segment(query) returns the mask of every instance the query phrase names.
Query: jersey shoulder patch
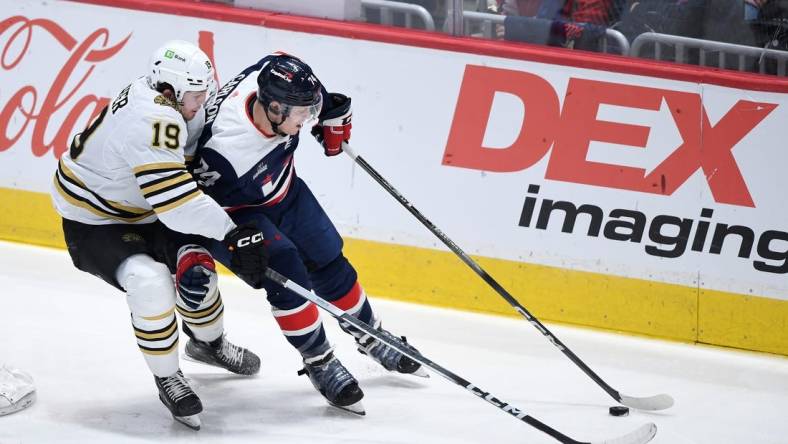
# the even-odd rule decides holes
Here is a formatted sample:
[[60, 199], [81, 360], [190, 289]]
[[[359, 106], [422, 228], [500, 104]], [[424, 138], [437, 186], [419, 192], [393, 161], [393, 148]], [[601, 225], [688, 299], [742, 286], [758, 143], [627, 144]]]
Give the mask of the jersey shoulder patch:
[[169, 99], [163, 95], [159, 94], [160, 95], [155, 96], [153, 100], [154, 103], [158, 105], [167, 106], [172, 108], [176, 110], [177, 111], [178, 110], [178, 106], [176, 101]]

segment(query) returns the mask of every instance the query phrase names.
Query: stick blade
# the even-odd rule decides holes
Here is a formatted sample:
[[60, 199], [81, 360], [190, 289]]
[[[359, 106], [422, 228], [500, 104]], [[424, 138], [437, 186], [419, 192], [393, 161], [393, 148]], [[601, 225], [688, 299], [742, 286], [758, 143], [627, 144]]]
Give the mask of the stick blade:
[[649, 397], [633, 397], [622, 395], [620, 401], [622, 405], [640, 410], [651, 411], [655, 411], [668, 409], [674, 405], [674, 401], [672, 397], [666, 394], [660, 394]]
[[590, 444], [645, 444], [651, 441], [655, 436], [657, 432], [657, 426], [653, 423], [647, 423], [634, 431], [620, 437], [602, 441], [596, 441]]

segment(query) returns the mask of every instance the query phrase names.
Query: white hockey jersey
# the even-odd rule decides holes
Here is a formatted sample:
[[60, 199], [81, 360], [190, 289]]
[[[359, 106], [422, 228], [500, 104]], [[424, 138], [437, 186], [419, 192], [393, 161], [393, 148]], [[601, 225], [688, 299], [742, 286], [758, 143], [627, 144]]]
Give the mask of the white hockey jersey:
[[158, 218], [172, 230], [184, 233], [196, 234], [221, 240], [235, 226], [229, 217], [217, 203], [199, 190], [184, 164], [184, 148], [187, 142], [187, 124], [172, 102], [150, 87], [145, 78], [140, 78], [124, 89], [102, 112], [88, 128], [74, 138], [69, 151], [61, 157], [54, 179], [51, 193], [55, 207], [62, 217], [86, 224], [132, 224], [151, 223]]

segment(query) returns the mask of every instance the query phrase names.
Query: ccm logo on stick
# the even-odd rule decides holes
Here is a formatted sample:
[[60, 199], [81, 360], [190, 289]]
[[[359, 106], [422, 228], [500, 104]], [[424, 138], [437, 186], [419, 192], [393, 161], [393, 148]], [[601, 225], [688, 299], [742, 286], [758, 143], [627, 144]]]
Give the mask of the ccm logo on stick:
[[[465, 71], [442, 163], [446, 165], [495, 172], [515, 172], [530, 168], [550, 152], [545, 179], [657, 194], [671, 195], [700, 169], [716, 202], [747, 207], [756, 207], [731, 150], [776, 108], [777, 104], [738, 100], [715, 124], [711, 123], [700, 95], [695, 93], [575, 78], [569, 79], [562, 107], [554, 86], [546, 80], [532, 73], [488, 67], [467, 65]], [[652, 127], [597, 119], [600, 104], [659, 112], [664, 102], [683, 141], [652, 170], [622, 165], [587, 160], [591, 142], [596, 141], [642, 149], [646, 147]], [[496, 91], [511, 94], [523, 101], [526, 111], [517, 139], [509, 146], [502, 148], [489, 148], [482, 146]]]

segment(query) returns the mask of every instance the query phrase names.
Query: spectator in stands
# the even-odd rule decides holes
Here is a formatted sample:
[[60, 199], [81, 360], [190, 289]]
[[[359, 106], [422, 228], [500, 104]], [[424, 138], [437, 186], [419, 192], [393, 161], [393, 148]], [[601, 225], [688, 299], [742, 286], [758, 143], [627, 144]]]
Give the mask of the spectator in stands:
[[586, 23], [607, 26], [618, 8], [616, 4], [621, 2], [614, 0], [498, 0], [499, 9], [503, 14], [532, 17], [578, 23]]
[[535, 17], [538, 12], [541, 0], [497, 0], [497, 10], [505, 15], [516, 16]]
[[761, 8], [768, 0], [744, 0], [744, 19], [749, 21], [756, 20], [759, 18]]
[[[597, 50], [600, 38], [604, 35], [605, 28], [617, 18], [621, 0], [499, 0], [499, 11], [508, 16], [503, 37], [508, 40], [525, 41], [580, 49]], [[512, 17], [533, 17], [527, 20], [509, 19]]]

